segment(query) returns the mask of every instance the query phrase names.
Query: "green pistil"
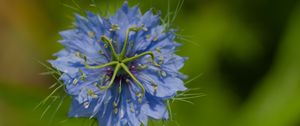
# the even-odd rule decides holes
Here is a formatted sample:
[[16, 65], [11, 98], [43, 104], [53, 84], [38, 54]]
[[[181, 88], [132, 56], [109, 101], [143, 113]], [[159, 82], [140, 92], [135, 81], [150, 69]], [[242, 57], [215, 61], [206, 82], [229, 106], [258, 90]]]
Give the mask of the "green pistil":
[[[112, 44], [112, 39], [107, 38], [106, 36], [102, 36], [101, 39], [104, 43], [105, 41], [106, 46], [110, 46], [109, 47], [112, 52], [113, 57], [113, 61], [112, 61], [108, 63], [96, 66], [90, 66], [86, 61], [86, 59], [84, 64], [86, 68], [91, 69], [98, 69], [103, 68], [109, 66], [115, 66], [115, 68], [112, 76], [108, 85], [104, 86], [98, 86], [101, 90], [105, 90], [110, 88], [112, 86], [117, 75], [119, 70], [122, 69], [127, 73], [140, 88], [141, 90], [141, 92], [137, 92], [142, 94], [139, 97], [139, 98], [141, 102], [141, 97], [143, 97], [145, 93], [145, 88], [133, 74], [125, 64], [129, 62], [133, 61], [144, 56], [149, 55], [151, 56], [152, 63], [156, 66], [159, 66], [159, 64], [155, 62], [155, 57], [153, 52], [146, 52], [136, 55], [132, 57], [126, 58], [125, 55], [127, 48], [128, 41], [130, 32], [133, 31], [138, 32], [138, 31], [143, 29], [143, 25], [142, 27], [140, 27], [135, 26], [130, 28], [126, 31], [126, 36], [124, 44], [122, 50], [120, 54], [117, 54]], [[128, 80], [127, 78], [126, 81]]]
[[118, 56], [112, 44], [112, 39], [108, 39], [106, 36], [102, 36], [101, 39], [101, 40], [107, 44], [110, 48], [112, 52], [114, 58], [117, 59], [118, 57]]
[[120, 68], [120, 64], [117, 64], [116, 66], [113, 74], [109, 84], [105, 86], [100, 86], [101, 91], [102, 90], [105, 90], [111, 87], [118, 72]]
[[118, 62], [117, 61], [113, 61], [111, 62], [97, 66], [91, 66], [89, 65], [85, 62], [84, 64], [86, 68], [91, 69], [99, 69], [104, 67], [118, 64]]
[[125, 56], [126, 51], [128, 42], [130, 32], [132, 31], [137, 32], [143, 29], [144, 28], [135, 26], [133, 27], [132, 27], [128, 29], [127, 28], [125, 41], [120, 55], [119, 58], [119, 60], [123, 60]]
[[142, 96], [144, 96], [145, 92], [145, 88], [143, 86], [138, 80], [130, 71], [127, 66], [123, 63], [121, 63], [122, 68], [128, 73], [126, 74], [130, 74], [129, 75], [138, 85], [141, 89], [142, 91]]
[[143, 53], [142, 53], [138, 55], [128, 58], [124, 59], [123, 62], [126, 63], [134, 60], [144, 56], [146, 55], [150, 55], [152, 60], [152, 62], [155, 66], [159, 66], [159, 64], [155, 62], [155, 57], [153, 52], [145, 52]]

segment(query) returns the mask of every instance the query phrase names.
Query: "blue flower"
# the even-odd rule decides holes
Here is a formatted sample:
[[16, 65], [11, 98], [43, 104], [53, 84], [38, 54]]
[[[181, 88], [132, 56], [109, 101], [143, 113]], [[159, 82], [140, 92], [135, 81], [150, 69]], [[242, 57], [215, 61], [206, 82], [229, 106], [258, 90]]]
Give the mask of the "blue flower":
[[70, 117], [80, 117], [97, 118], [100, 126], [122, 126], [126, 125], [133, 126], [147, 125], [148, 118], [165, 120], [169, 118], [166, 101], [176, 96], [177, 91], [182, 91], [187, 90], [182, 80], [186, 77], [178, 71], [182, 68], [186, 59], [175, 54], [176, 48], [181, 45], [175, 42], [176, 35], [174, 30], [170, 29], [168, 30], [165, 25], [160, 22], [160, 15], [153, 13], [151, 9], [142, 15], [138, 6], [131, 7], [125, 2], [121, 8], [112, 16], [107, 19], [87, 11], [86, 18], [76, 14], [75, 23], [75, 28], [61, 32], [62, 39], [60, 42], [65, 48], [56, 54], [57, 60], [50, 60], [51, 65], [63, 73], [60, 78], [64, 83], [66, 87], [66, 91], [73, 99], [69, 114]]

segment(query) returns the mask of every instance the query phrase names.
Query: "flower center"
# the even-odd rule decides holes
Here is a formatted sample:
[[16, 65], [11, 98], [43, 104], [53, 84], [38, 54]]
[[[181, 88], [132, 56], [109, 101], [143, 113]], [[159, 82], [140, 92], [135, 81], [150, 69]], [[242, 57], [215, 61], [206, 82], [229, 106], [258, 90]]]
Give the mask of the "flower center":
[[126, 37], [120, 54], [117, 54], [112, 44], [112, 39], [107, 38], [106, 36], [102, 36], [101, 39], [110, 49], [112, 53], [113, 60], [110, 62], [96, 66], [90, 66], [85, 60], [85, 67], [89, 69], [98, 69], [109, 66], [114, 66], [114, 71], [111, 78], [110, 83], [109, 81], [108, 85], [103, 86], [99, 86], [99, 87], [101, 90], [105, 90], [111, 87], [113, 84], [119, 71], [121, 69], [127, 73], [137, 85], [141, 88], [141, 93], [143, 97], [145, 93], [145, 89], [143, 86], [139, 81], [133, 74], [129, 69], [126, 64], [129, 62], [133, 61], [144, 56], [149, 55], [151, 56], [152, 62], [155, 66], [159, 66], [160, 65], [156, 63], [154, 57], [154, 53], [150, 51], [141, 53], [134, 56], [130, 57], [127, 58], [125, 55], [127, 51], [127, 48], [129, 36], [130, 32], [137, 32], [144, 28], [142, 27], [144, 26], [140, 27], [135, 26], [128, 29], [127, 29], [126, 33]]

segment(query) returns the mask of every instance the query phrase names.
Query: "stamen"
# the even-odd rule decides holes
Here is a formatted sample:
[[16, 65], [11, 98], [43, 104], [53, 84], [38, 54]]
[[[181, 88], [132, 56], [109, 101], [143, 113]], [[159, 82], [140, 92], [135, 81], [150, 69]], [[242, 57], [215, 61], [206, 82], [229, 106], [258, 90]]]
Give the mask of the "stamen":
[[81, 73], [80, 79], [84, 81], [87, 77], [87, 76], [80, 68], [79, 70], [80, 75]]
[[118, 112], [118, 108], [114, 108], [114, 114], [117, 114]]
[[79, 80], [75, 78], [72, 83], [75, 85], [77, 84]]
[[80, 79], [84, 81], [87, 77], [87, 75], [85, 74], [83, 74]]
[[91, 38], [95, 37], [95, 32], [91, 31], [89, 31], [88, 34], [89, 37]]
[[161, 49], [162, 48], [158, 47], [156, 49], [157, 52], [161, 53]]
[[161, 70], [159, 72], [162, 77], [166, 77], [167, 75], [165, 71]]
[[159, 63], [160, 65], [164, 63], [164, 57], [162, 56], [160, 57], [159, 58]]
[[98, 87], [98, 83], [96, 81], [93, 85], [96, 87]]
[[104, 54], [103, 50], [99, 50], [99, 54], [102, 54], [100, 55]]
[[79, 57], [80, 58], [84, 59], [84, 55], [83, 54], [79, 52], [75, 52], [75, 56]]
[[136, 95], [137, 97], [141, 97], [143, 95], [139, 92], [137, 92]]
[[130, 65], [130, 69], [133, 70], [135, 70], [136, 66], [134, 65]]
[[157, 91], [158, 87], [158, 85], [153, 83], [151, 83], [152, 88], [153, 87], [155, 93]]
[[87, 92], [88, 96], [92, 97], [93, 98], [98, 98], [98, 97], [92, 89], [88, 89]]
[[154, 42], [158, 40], [158, 37], [156, 35], [153, 39], [153, 43]]
[[134, 106], [132, 102], [130, 105], [130, 111], [133, 112], [134, 112]]
[[117, 105], [118, 105], [116, 101], [113, 102], [113, 107], [117, 107]]
[[142, 97], [139, 97], [138, 100], [139, 103], [142, 103]]
[[130, 81], [131, 80], [127, 79], [125, 80], [128, 85], [130, 82]]
[[143, 64], [138, 64], [138, 69], [145, 69], [149, 66]]
[[83, 105], [86, 110], [89, 106], [89, 102], [84, 102]]
[[102, 76], [102, 80], [101, 84], [103, 84], [104, 81], [107, 81], [111, 78], [106, 74]]
[[136, 95], [138, 99], [138, 102], [141, 103], [142, 101], [142, 99], [143, 95], [139, 92], [137, 92]]
[[119, 96], [121, 94], [122, 90], [122, 84], [120, 79], [119, 84]]
[[147, 40], [148, 39], [152, 36], [149, 34], [147, 35], [146, 36]]
[[142, 29], [147, 32], [148, 30], [148, 28], [143, 26], [145, 25], [143, 23], [142, 25]]
[[116, 31], [120, 29], [121, 28], [117, 25], [119, 24], [112, 24], [111, 29], [110, 27], [109, 31]]

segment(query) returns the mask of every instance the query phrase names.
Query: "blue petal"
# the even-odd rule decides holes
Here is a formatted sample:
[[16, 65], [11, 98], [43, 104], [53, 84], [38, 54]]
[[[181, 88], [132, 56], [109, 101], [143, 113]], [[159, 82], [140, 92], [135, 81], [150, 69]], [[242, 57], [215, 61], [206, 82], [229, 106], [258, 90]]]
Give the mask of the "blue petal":
[[117, 113], [116, 115], [114, 112], [113, 103], [113, 102], [111, 99], [110, 102], [106, 103], [104, 103], [105, 105], [102, 110], [101, 108], [97, 115], [97, 117], [98, 121], [101, 126], [120, 126], [121, 124], [121, 120]]
[[86, 34], [88, 34], [88, 32], [92, 30], [93, 26], [92, 28], [91, 25], [88, 20], [84, 17], [80, 16], [79, 14], [75, 14], [75, 25], [77, 29], [79, 29]]
[[124, 13], [128, 13], [129, 5], [128, 7], [128, 3], [129, 2], [125, 1], [122, 6], [120, 10], [118, 11], [123, 11]]
[[128, 2], [124, 2], [121, 8], [122, 9], [120, 9], [116, 12], [118, 13], [122, 12], [127, 15], [128, 18], [130, 18], [130, 22], [131, 22], [138, 19], [142, 16], [138, 5], [135, 6], [131, 8], [128, 6]]
[[60, 71], [64, 72], [65, 73], [73, 74], [78, 72], [78, 68], [82, 67], [81, 61], [82, 62], [84, 61], [80, 58], [74, 55], [69, 53], [68, 55], [64, 50], [63, 52], [62, 52], [56, 55], [66, 55], [68, 56], [60, 57], [59, 57], [55, 60], [50, 60], [48, 61], [52, 66]]
[[[136, 106], [140, 103], [138, 103], [136, 98], [134, 97], [136, 97], [136, 93], [133, 93], [136, 91], [132, 91], [135, 90], [139, 90], [141, 89], [136, 89], [136, 85], [130, 85], [130, 87], [128, 86], [123, 86], [123, 92], [122, 97], [125, 97], [122, 100], [122, 106], [125, 107], [124, 112], [126, 112], [125, 114], [127, 117], [128, 122], [130, 126], [140, 126], [141, 124], [141, 123], [137, 117], [137, 113], [139, 112], [139, 108]], [[133, 89], [134, 90], [131, 90], [128, 88], [133, 88]], [[131, 101], [126, 101], [129, 99]]]
[[53, 56], [60, 57], [68, 56], [70, 53], [70, 52], [64, 49], [61, 50], [53, 55]]
[[140, 9], [138, 5], [135, 6], [129, 9], [128, 14], [127, 14], [129, 18], [130, 22], [132, 22], [136, 23], [140, 20], [141, 14], [141, 13]]
[[148, 118], [146, 114], [141, 112], [138, 114], [138, 118], [141, 123], [145, 126], [147, 126], [148, 120]]
[[146, 96], [148, 100], [148, 103], [147, 104], [143, 104], [142, 107], [142, 112], [149, 116], [150, 117], [154, 118], [155, 119], [168, 119], [169, 115], [168, 116], [168, 111], [166, 107], [166, 106], [162, 100], [158, 100], [157, 98], [153, 98], [152, 96]]
[[174, 96], [176, 95], [177, 91], [182, 91], [186, 90], [186, 86], [185, 88], [183, 81], [181, 79], [168, 76], [162, 79], [158, 77], [154, 74], [159, 74], [157, 73], [148, 72], [147, 74], [141, 73], [138, 74], [140, 80], [143, 84], [147, 91], [148, 92], [152, 95], [158, 97], [165, 98], [163, 99], [175, 97]]
[[124, 10], [126, 10], [126, 9], [125, 5], [124, 7], [116, 12], [115, 15], [109, 18], [111, 23], [113, 24], [117, 24], [122, 27], [123, 25], [123, 27], [129, 24], [129, 22], [127, 14]]
[[106, 58], [99, 54], [100, 49], [101, 50], [104, 50], [97, 41], [97, 40], [94, 39], [89, 37], [83, 33], [78, 30], [68, 30], [60, 32], [61, 36], [65, 39], [58, 41], [68, 49], [73, 51], [74, 52], [79, 52], [83, 54], [88, 57], [100, 58], [104, 59]]
[[90, 102], [87, 108], [83, 103], [79, 103], [77, 100], [73, 99], [72, 102], [71, 108], [70, 108], [68, 116], [71, 117], [86, 117], [90, 118], [93, 114], [93, 110], [96, 104], [97, 104], [97, 100], [96, 99]]
[[141, 23], [142, 21], [144, 25], [145, 24], [146, 27], [149, 27], [158, 26], [160, 22], [160, 16], [158, 15], [154, 15], [152, 11], [153, 10], [150, 10], [146, 12], [141, 18]]
[[97, 29], [94, 31], [100, 31], [97, 33], [102, 34], [100, 33], [104, 34], [106, 32], [103, 30], [108, 30], [110, 27], [110, 23], [105, 19], [104, 19], [97, 15], [91, 12], [87, 12], [87, 18], [89, 21], [89, 22], [93, 27], [93, 29]]
[[165, 60], [165, 64], [163, 64], [164, 68], [169, 70], [171, 71], [178, 72], [178, 70], [182, 68], [184, 66], [184, 62], [188, 59], [185, 57], [181, 57], [177, 55], [174, 54], [170, 56], [166, 56]]
[[[178, 77], [182, 79], [185, 79], [183, 74], [182, 74], [178, 71], [184, 66], [184, 62], [188, 59], [185, 57], [181, 57], [175, 54], [171, 54], [167, 55], [163, 54], [158, 54], [156, 53], [154, 54], [158, 57], [163, 57], [163, 64], [160, 65], [160, 67], [153, 66], [153, 64], [149, 63], [148, 62], [148, 69], [152, 71], [158, 71], [157, 74], [159, 71], [163, 71], [169, 75], [173, 77]], [[146, 62], [139, 62], [142, 64], [147, 64]], [[145, 60], [146, 59], [142, 59], [141, 61]], [[159, 62], [159, 60], [156, 61]]]
[[112, 111], [113, 111], [111, 107], [110, 110], [111, 108], [111, 112], [106, 112], [106, 114], [104, 115], [101, 114], [104, 112], [99, 112], [97, 117], [98, 123], [100, 126], [114, 126], [112, 125], [113, 123], [113, 117], [112, 113], [113, 115]]

